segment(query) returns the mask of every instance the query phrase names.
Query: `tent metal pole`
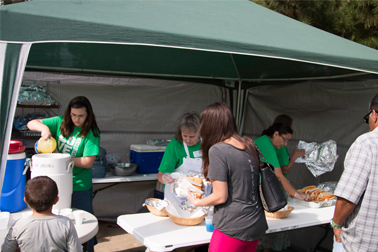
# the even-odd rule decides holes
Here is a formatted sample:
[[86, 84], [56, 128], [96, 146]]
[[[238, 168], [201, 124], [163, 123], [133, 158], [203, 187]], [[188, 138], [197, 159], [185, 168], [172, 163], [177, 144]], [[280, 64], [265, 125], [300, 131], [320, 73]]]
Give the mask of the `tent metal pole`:
[[236, 118], [236, 122], [238, 128], [240, 125], [240, 116], [241, 110], [240, 112], [241, 106], [241, 90], [242, 80], [239, 73], [238, 68], [232, 54], [230, 54], [235, 70], [238, 76], [238, 80], [239, 84], [238, 88], [237, 103]]
[[243, 131], [244, 120], [245, 118], [245, 113], [248, 99], [249, 89], [245, 90], [245, 92], [244, 103], [242, 112], [241, 117], [241, 121], [239, 129], [239, 135], [242, 135]]
[[241, 103], [240, 105], [241, 101], [241, 86], [242, 82], [243, 81], [239, 80], [238, 92], [237, 101], [237, 106], [236, 121], [237, 127], [241, 126], [240, 125], [240, 121], [239, 123], [240, 117], [240, 111]]

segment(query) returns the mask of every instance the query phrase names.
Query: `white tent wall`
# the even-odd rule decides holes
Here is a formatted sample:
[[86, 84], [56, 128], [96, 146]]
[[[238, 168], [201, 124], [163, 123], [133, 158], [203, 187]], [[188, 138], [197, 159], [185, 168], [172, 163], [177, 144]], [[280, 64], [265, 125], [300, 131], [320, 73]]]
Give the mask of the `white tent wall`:
[[[337, 141], [337, 152], [339, 156], [333, 171], [322, 175], [316, 178], [310, 173], [305, 164], [295, 163], [287, 177], [294, 187], [298, 189], [308, 185], [329, 181], [338, 181], [341, 175], [346, 152], [355, 139], [360, 135], [370, 130], [363, 120], [363, 116], [369, 111], [369, 103], [378, 92], [378, 80], [365, 80], [367, 81], [351, 82], [311, 81], [287, 85], [273, 85], [258, 87], [249, 90], [249, 94], [244, 122], [243, 134], [254, 139], [260, 136], [262, 131], [270, 126], [278, 114], [287, 114], [293, 118], [293, 136], [288, 145], [289, 152], [292, 153], [299, 140], [307, 142], [316, 142], [320, 143], [330, 140]], [[290, 232], [292, 245], [302, 248], [314, 248], [316, 244], [325, 231], [318, 227], [311, 227], [305, 232], [299, 230]], [[327, 248], [332, 249], [332, 230], [324, 243]]]
[[[184, 113], [194, 111], [199, 113], [210, 104], [222, 101], [223, 91], [220, 87], [198, 83], [137, 78], [124, 78], [58, 74], [38, 72], [25, 72], [23, 83], [28, 84], [35, 83], [46, 87], [50, 95], [59, 101], [61, 108], [52, 110], [58, 115], [63, 115], [67, 105], [72, 98], [81, 95], [86, 96], [91, 102], [101, 134], [100, 146], [106, 149], [108, 154], [115, 154], [121, 157], [122, 162], [126, 162], [130, 151], [130, 144], [145, 144], [148, 139], [173, 139], [179, 120]], [[113, 220], [121, 214], [134, 213], [145, 210], [141, 205], [147, 197], [153, 197], [156, 181], [144, 182], [122, 183], [97, 193], [93, 202], [95, 215], [100, 219], [108, 219]], [[34, 112], [34, 109], [23, 109], [18, 108], [16, 114]], [[94, 184], [94, 190], [100, 189], [110, 184]]]
[[[222, 100], [222, 89], [212, 85], [204, 85], [200, 83], [194, 83], [151, 79], [133, 78], [100, 77], [32, 72], [24, 72], [24, 83], [31, 83], [31, 79], [37, 84], [45, 85], [49, 81], [48, 92], [60, 102], [61, 107], [56, 113], [62, 116], [67, 105], [72, 98], [81, 95], [86, 96], [91, 102], [101, 134], [101, 147], [105, 148], [107, 152], [119, 155], [125, 163], [131, 144], [145, 144], [148, 139], [173, 139], [179, 120], [184, 113], [194, 111], [199, 113], [210, 104]], [[60, 81], [59, 88], [55, 85], [56, 81]]]

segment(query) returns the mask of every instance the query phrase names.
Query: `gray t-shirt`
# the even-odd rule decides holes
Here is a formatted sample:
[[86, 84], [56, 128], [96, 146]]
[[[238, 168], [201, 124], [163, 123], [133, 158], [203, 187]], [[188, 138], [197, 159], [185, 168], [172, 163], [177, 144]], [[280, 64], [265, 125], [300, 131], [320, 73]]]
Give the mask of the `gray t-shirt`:
[[[228, 199], [224, 204], [216, 205], [214, 211], [213, 223], [214, 227], [228, 236], [245, 241], [252, 241], [261, 238], [265, 233], [268, 228], [262, 204], [259, 197], [258, 190], [259, 179], [258, 158], [252, 158], [248, 150], [242, 150], [225, 143], [218, 143], [210, 148], [209, 153], [209, 168], [208, 179], [227, 182], [228, 188]], [[252, 166], [253, 174], [251, 171]]]
[[71, 220], [67, 217], [58, 215], [50, 216], [33, 216], [33, 215], [26, 218], [22, 218], [15, 222], [11, 228], [10, 228], [2, 246], [2, 251], [6, 252], [11, 251], [16, 251], [17, 247], [20, 247], [21, 251], [28, 252], [32, 252], [36, 251], [40, 252], [45, 251], [53, 252], [57, 251], [82, 252], [82, 247], [79, 241], [76, 230]]

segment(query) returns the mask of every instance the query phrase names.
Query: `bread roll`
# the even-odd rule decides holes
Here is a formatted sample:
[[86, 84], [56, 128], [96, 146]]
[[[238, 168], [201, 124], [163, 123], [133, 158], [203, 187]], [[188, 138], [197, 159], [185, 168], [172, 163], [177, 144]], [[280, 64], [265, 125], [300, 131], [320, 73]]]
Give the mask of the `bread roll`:
[[202, 185], [203, 182], [201, 178], [197, 177], [183, 177], [186, 179], [194, 182], [198, 184], [200, 185], [198, 186]]
[[304, 193], [305, 192], [312, 189], [315, 189], [317, 187], [314, 185], [309, 185], [311, 186], [307, 186], [303, 188]]
[[318, 200], [322, 201], [331, 200], [335, 198], [335, 196], [330, 192], [322, 191], [324, 192], [321, 192], [318, 196]]

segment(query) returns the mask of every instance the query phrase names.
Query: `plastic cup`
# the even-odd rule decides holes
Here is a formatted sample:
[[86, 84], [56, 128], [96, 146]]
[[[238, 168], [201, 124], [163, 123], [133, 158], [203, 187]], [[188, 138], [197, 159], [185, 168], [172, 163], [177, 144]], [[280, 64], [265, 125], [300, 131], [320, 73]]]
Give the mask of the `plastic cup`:
[[214, 227], [212, 223], [212, 221], [213, 217], [211, 216], [206, 216], [205, 218], [206, 228], [207, 232], [212, 232], [214, 231]]
[[0, 230], [5, 230], [7, 229], [10, 215], [10, 212], [0, 212]]
[[85, 211], [81, 210], [77, 210], [73, 212], [75, 220], [75, 224], [77, 225], [81, 225], [83, 223], [84, 215]]

